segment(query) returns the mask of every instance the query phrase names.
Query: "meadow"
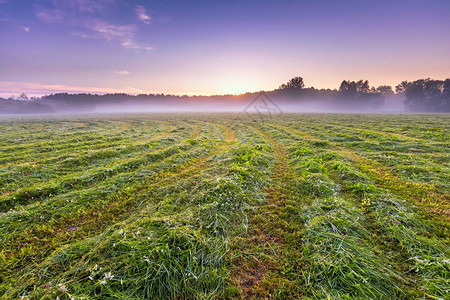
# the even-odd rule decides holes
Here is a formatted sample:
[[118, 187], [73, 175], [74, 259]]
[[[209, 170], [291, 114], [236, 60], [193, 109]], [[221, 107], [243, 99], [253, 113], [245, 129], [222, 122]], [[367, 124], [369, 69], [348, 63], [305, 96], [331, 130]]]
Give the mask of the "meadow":
[[287, 114], [272, 118], [234, 114], [182, 114], [178, 115], [131, 114], [115, 115], [0, 117], [0, 299], [174, 299], [450, 299], [450, 135], [450, 115]]

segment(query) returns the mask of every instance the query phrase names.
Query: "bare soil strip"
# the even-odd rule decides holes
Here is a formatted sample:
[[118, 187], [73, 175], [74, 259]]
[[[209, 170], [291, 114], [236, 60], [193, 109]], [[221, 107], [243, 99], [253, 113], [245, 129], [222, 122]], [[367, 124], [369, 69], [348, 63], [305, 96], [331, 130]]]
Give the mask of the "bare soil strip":
[[249, 215], [249, 228], [246, 236], [238, 238], [234, 241], [232, 253], [240, 253], [234, 260], [234, 267], [231, 277], [232, 283], [240, 289], [240, 298], [245, 299], [269, 299], [281, 288], [289, 285], [289, 281], [282, 276], [282, 270], [285, 241], [289, 229], [287, 223], [282, 217], [286, 201], [296, 198], [290, 187], [295, 177], [288, 163], [287, 154], [281, 145], [265, 132], [257, 128], [269, 141], [272, 145], [276, 159], [275, 165], [271, 175], [271, 184], [266, 189], [266, 201]]

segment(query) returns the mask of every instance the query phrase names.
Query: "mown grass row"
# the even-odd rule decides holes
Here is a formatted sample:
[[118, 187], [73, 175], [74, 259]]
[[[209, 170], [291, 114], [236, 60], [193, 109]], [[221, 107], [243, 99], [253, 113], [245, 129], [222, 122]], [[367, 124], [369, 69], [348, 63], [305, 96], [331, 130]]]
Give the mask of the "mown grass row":
[[[442, 180], [438, 183], [434, 182], [432, 183], [421, 180], [413, 180], [397, 175], [398, 173], [403, 174], [406, 172], [401, 165], [404, 161], [393, 160], [391, 167], [387, 166], [374, 159], [369, 158], [370, 154], [363, 152], [357, 144], [350, 147], [343, 142], [338, 143], [331, 141], [322, 135], [319, 128], [324, 124], [308, 125], [316, 129], [299, 130], [299, 125], [295, 123], [290, 123], [293, 131], [312, 140], [320, 138], [338, 148], [342, 156], [352, 156], [354, 164], [366, 171], [378, 187], [386, 188], [396, 195], [420, 206], [428, 215], [435, 222], [444, 228], [444, 232], [450, 228], [448, 222], [450, 215], [449, 210], [450, 200], [450, 196], [448, 192], [446, 180]], [[444, 178], [448, 176], [444, 170], [449, 170], [448, 164], [445, 164], [437, 170], [439, 176]], [[289, 129], [289, 127], [276, 125], [279, 128]], [[434, 172], [429, 166], [428, 167], [429, 172]], [[415, 164], [411, 169], [415, 169]], [[445, 150], [440, 151], [445, 152]]]
[[[449, 173], [448, 162], [450, 155], [447, 145], [450, 137], [448, 133], [442, 132], [443, 139], [438, 141], [428, 140], [412, 139], [407, 136], [404, 137], [400, 134], [393, 135], [388, 135], [382, 132], [375, 132], [364, 130], [348, 128], [345, 124], [328, 124], [324, 122], [306, 126], [306, 131], [315, 136], [328, 141], [338, 143], [343, 146], [348, 147], [360, 154], [375, 160], [388, 166], [399, 176], [407, 180], [433, 184], [442, 189], [441, 192], [448, 189]], [[292, 125], [298, 129], [305, 130], [304, 123]], [[438, 129], [443, 131], [447, 127], [445, 123]], [[365, 125], [358, 123], [352, 126]]]
[[396, 137], [400, 139], [418, 139], [425, 142], [430, 141], [447, 141], [449, 137], [448, 130], [449, 127], [447, 114], [421, 115], [389, 115], [345, 114], [306, 114], [298, 115], [284, 115], [280, 120], [273, 121], [299, 125], [303, 130], [314, 129], [320, 126], [327, 129], [344, 126], [344, 127], [353, 128], [359, 133], [363, 131], [380, 134], [387, 137]]
[[[157, 184], [153, 184], [146, 204], [121, 223], [114, 226], [97, 236], [68, 246], [55, 252], [39, 265], [39, 273], [26, 280], [30, 283], [16, 290], [20, 294], [26, 294], [34, 289], [27, 297], [54, 297], [53, 291], [61, 297], [90, 297], [103, 298], [108, 297], [145, 298], [197, 298], [224, 295], [231, 292], [225, 290], [226, 269], [227, 261], [226, 256], [229, 237], [241, 230], [245, 230], [246, 222], [245, 212], [249, 204], [255, 205], [255, 200], [264, 197], [260, 187], [264, 182], [270, 163], [270, 157], [262, 146], [250, 146], [230, 141], [227, 146], [205, 161], [185, 170], [186, 175], [176, 173]], [[223, 168], [231, 164], [231, 169]], [[40, 283], [36, 287], [31, 284]]]
[[[423, 219], [419, 211], [405, 201], [390, 195], [388, 191], [375, 187], [369, 177], [356, 168], [348, 158], [339, 156], [326, 141], [303, 140], [293, 143], [291, 136], [279, 132], [275, 133], [288, 144], [293, 157], [292, 164], [299, 176], [297, 189], [304, 197], [304, 201], [289, 203], [285, 209], [286, 217], [292, 222], [304, 222], [306, 231], [299, 233], [303, 236], [300, 244], [286, 245], [299, 250], [299, 254], [308, 262], [308, 268], [304, 268], [301, 277], [295, 271], [290, 278], [297, 280], [302, 287], [298, 292], [317, 299], [355, 297], [359, 299], [376, 298], [386, 299], [416, 297], [447, 297], [449, 292], [448, 285], [450, 279], [448, 241], [434, 237], [438, 230], [432, 224]], [[291, 266], [293, 262], [288, 260], [287, 264]]]
[[[13, 146], [6, 147], [2, 147], [4, 154], [0, 163], [5, 163], [15, 161], [20, 161], [21, 158], [33, 159], [33, 161], [40, 159], [49, 159], [56, 155], [69, 154], [75, 151], [94, 149], [101, 147], [112, 147], [117, 144], [124, 143], [136, 142], [144, 138], [150, 137], [149, 133], [154, 136], [170, 128], [166, 123], [151, 123], [152, 129], [148, 132], [143, 128], [137, 131], [129, 132], [116, 132], [114, 127], [109, 129], [99, 127], [99, 132], [77, 134], [73, 137], [64, 132], [55, 132], [51, 135], [38, 138], [36, 142], [28, 141], [24, 144], [23, 149], [14, 149]], [[19, 131], [16, 135], [22, 134]]]
[[[47, 193], [46, 186], [52, 186], [48, 181], [55, 178], [53, 181], [59, 182], [64, 181], [74, 185], [74, 178], [96, 176], [95, 174], [89, 174], [95, 169], [104, 169], [108, 170], [119, 167], [127, 159], [129, 165], [133, 165], [132, 160], [138, 160], [145, 156], [147, 152], [165, 148], [178, 142], [185, 141], [194, 134], [191, 131], [181, 128], [176, 132], [172, 132], [172, 136], [155, 139], [150, 139], [143, 143], [123, 145], [110, 149], [91, 150], [85, 154], [81, 152], [76, 156], [72, 156], [54, 163], [49, 166], [44, 165], [34, 166], [14, 172], [6, 172], [1, 178], [3, 185], [0, 191], [15, 189], [32, 186], [45, 181], [45, 186], [38, 186], [35, 188]], [[23, 193], [27, 192], [29, 196], [29, 191], [25, 190]], [[23, 178], [26, 172], [25, 181]], [[134, 165], [139, 164], [137, 161]]]
[[[343, 129], [338, 125], [329, 130], [323, 131], [318, 136], [323, 139], [332, 142], [339, 142], [343, 146], [351, 148], [359, 153], [384, 164], [390, 167], [399, 176], [407, 180], [411, 180], [421, 182], [431, 183], [443, 189], [447, 189], [449, 179], [447, 162], [450, 156], [450, 153], [446, 146], [448, 144], [444, 142], [433, 142], [413, 141], [405, 139], [386, 137], [380, 134], [362, 134], [351, 130]], [[427, 153], [433, 153], [432, 155]]]
[[[26, 126], [23, 128], [14, 128], [17, 130], [9, 137], [7, 133], [4, 140], [2, 140], [2, 152], [14, 150], [20, 151], [24, 154], [34, 152], [39, 149], [43, 152], [48, 152], [46, 147], [51, 147], [56, 151], [65, 146], [59, 143], [58, 139], [53, 139], [55, 136], [64, 137], [69, 144], [75, 145], [79, 142], [86, 143], [90, 142], [102, 136], [102, 133], [108, 132], [110, 133], [115, 132], [117, 137], [121, 132], [117, 132], [117, 127], [109, 123], [96, 123], [98, 122], [91, 124], [87, 127], [76, 127], [74, 131], [53, 129], [46, 132], [42, 131], [42, 129], [36, 132], [33, 128]], [[14, 145], [10, 143], [14, 141]], [[3, 129], [6, 126], [2, 126]]]
[[[162, 151], [148, 154], [139, 160], [134, 160], [132, 165], [120, 165], [116, 170], [116, 174], [109, 169], [106, 170], [106, 174], [100, 173], [96, 182], [92, 183], [93, 178], [91, 174], [85, 178], [90, 185], [83, 183], [83, 177], [74, 184], [67, 184], [63, 182], [56, 187], [57, 191], [53, 194], [38, 188], [29, 192], [21, 192], [17, 195], [11, 195], [9, 200], [17, 201], [23, 195], [25, 201], [33, 201], [31, 205], [15, 207], [5, 214], [1, 226], [5, 234], [2, 240], [6, 254], [13, 253], [27, 254], [29, 252], [36, 253], [43, 249], [48, 250], [55, 248], [49, 245], [45, 248], [45, 243], [41, 243], [35, 238], [41, 238], [53, 243], [58, 240], [49, 238], [56, 233], [61, 234], [63, 241], [71, 236], [65, 236], [65, 229], [60, 232], [61, 226], [78, 228], [79, 224], [85, 222], [85, 216], [92, 218], [98, 217], [103, 209], [112, 202], [120, 200], [119, 196], [131, 195], [147, 184], [157, 174], [175, 168], [184, 163], [208, 152], [210, 147], [206, 144], [200, 144], [190, 150], [195, 143], [188, 143], [184, 145], [179, 145]], [[14, 254], [11, 258], [12, 262], [18, 259], [22, 261], [24, 257], [17, 258]], [[205, 129], [204, 136], [209, 136], [209, 131]], [[12, 204], [5, 199], [3, 205]], [[121, 216], [107, 215], [113, 219]], [[124, 206], [127, 201], [123, 201], [119, 206]], [[36, 244], [44, 244], [37, 248]]]

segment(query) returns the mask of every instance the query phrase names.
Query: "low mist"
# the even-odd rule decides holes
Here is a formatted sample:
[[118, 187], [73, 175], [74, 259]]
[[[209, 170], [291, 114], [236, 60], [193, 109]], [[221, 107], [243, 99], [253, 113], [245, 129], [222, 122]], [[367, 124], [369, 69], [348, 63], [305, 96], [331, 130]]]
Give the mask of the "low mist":
[[395, 87], [395, 93], [390, 86], [370, 87], [367, 80], [351, 81], [344, 80], [338, 90], [305, 88], [302, 77], [294, 77], [287, 83], [272, 91], [249, 93], [238, 95], [196, 96], [181, 96], [158, 94], [129, 95], [125, 94], [73, 94], [63, 93], [47, 95], [40, 98], [28, 98], [25, 93], [17, 98], [0, 99], [0, 114], [76, 113], [143, 113], [220, 112], [236, 112], [266, 114], [274, 114], [312, 112], [334, 112], [343, 113], [348, 112], [371, 113], [431, 112], [450, 112], [450, 79], [442, 80], [421, 79], [413, 82], [405, 81]]

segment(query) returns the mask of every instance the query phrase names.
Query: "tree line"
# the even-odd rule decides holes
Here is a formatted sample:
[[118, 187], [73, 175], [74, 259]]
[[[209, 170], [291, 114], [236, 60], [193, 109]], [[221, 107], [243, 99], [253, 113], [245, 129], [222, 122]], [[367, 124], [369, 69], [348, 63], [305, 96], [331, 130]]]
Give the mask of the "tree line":
[[[266, 92], [271, 98], [300, 104], [304, 101], [326, 100], [328, 104], [336, 108], [351, 108], [358, 107], [368, 110], [374, 110], [379, 109], [385, 105], [386, 100], [394, 97], [403, 99], [403, 103], [408, 111], [415, 112], [450, 112], [450, 78], [445, 80], [421, 79], [412, 82], [404, 81], [395, 86], [395, 92], [391, 86], [384, 85], [376, 87], [370, 86], [367, 80], [352, 81], [348, 80], [343, 80], [338, 89], [316, 89], [312, 87], [306, 87], [302, 77], [294, 77], [284, 84], [280, 85], [278, 89]], [[36, 98], [30, 98], [25, 94], [21, 94], [18, 98], [0, 99], [0, 113], [39, 113], [65, 111], [89, 111], [100, 105], [121, 105], [132, 104], [161, 105], [176, 105], [189, 103], [193, 105], [198, 104], [217, 104], [224, 103], [228, 100], [247, 102], [259, 93], [249, 93], [238, 95], [192, 96], [183, 96], [159, 94], [153, 94], [131, 95], [120, 93], [102, 95], [82, 93], [75, 94], [63, 93], [58, 93]]]
[[340, 99], [344, 101], [359, 101], [373, 104], [375, 106], [380, 106], [387, 97], [395, 95], [404, 97], [404, 104], [407, 110], [414, 112], [450, 112], [450, 77], [444, 80], [426, 79], [421, 79], [410, 82], [406, 80], [395, 86], [395, 93], [391, 86], [384, 85], [376, 87], [370, 86], [368, 80], [351, 81], [347, 80], [343, 80], [338, 90], [316, 90], [313, 88], [305, 89], [305, 85], [302, 77], [295, 77], [279, 87], [279, 90], [285, 91], [295, 94], [300, 95], [304, 92], [318, 96], [322, 94], [331, 94], [336, 99]]

